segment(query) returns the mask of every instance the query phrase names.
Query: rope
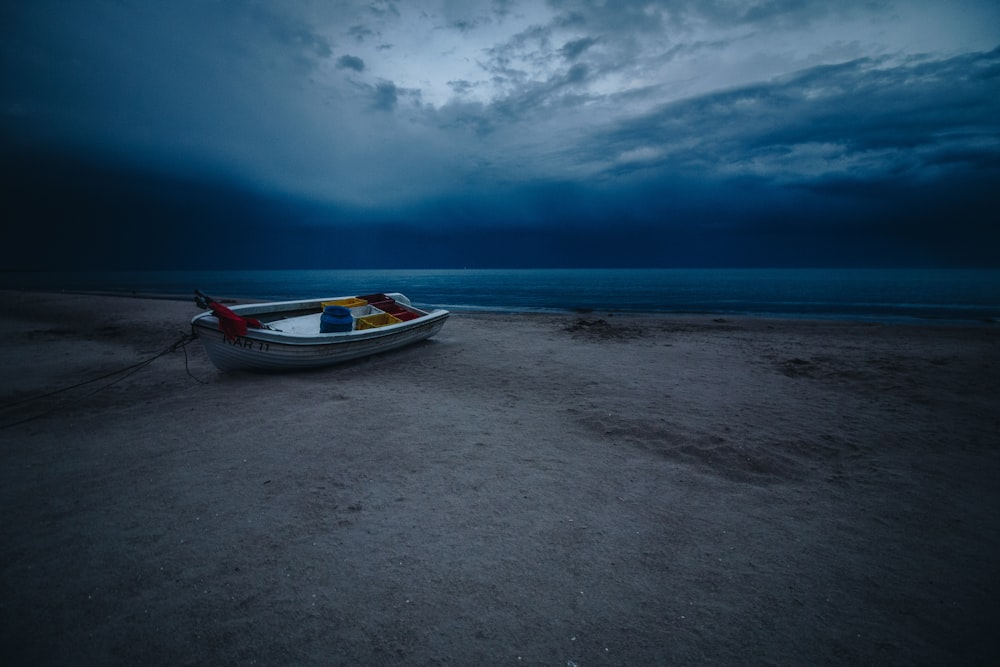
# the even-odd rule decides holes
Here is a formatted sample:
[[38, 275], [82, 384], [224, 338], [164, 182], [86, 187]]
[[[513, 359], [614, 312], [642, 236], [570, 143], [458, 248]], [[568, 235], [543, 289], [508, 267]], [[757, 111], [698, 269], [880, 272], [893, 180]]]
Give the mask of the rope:
[[[86, 394], [81, 398], [86, 398], [106, 389], [126, 379], [149, 365], [161, 357], [174, 352], [178, 349], [183, 349], [185, 356], [185, 367], [189, 376], [203, 384], [208, 384], [192, 375], [188, 366], [188, 360], [186, 346], [196, 338], [192, 332], [184, 335], [165, 349], [150, 358], [97, 377], [41, 394], [29, 397], [0, 406], [0, 411], [33, 402], [53, 396], [119, 375], [120, 377]], [[0, 425], [0, 429], [6, 429], [48, 415], [55, 411], [56, 407], [38, 414], [8, 424]]]
[[188, 356], [186, 348], [187, 344], [194, 340], [197, 337], [193, 334], [189, 334], [187, 340], [180, 346], [183, 352], [184, 352], [185, 368], [187, 375], [200, 384], [205, 385], [209, 384], [208, 382], [197, 377], [190, 371]]

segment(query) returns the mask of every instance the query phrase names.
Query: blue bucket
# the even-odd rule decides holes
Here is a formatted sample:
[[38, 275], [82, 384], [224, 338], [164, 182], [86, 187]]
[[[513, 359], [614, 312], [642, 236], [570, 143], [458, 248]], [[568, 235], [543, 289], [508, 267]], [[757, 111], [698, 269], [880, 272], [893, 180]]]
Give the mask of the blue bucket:
[[353, 318], [349, 309], [341, 306], [327, 306], [324, 310], [320, 322], [320, 333], [343, 332], [351, 331], [353, 328]]

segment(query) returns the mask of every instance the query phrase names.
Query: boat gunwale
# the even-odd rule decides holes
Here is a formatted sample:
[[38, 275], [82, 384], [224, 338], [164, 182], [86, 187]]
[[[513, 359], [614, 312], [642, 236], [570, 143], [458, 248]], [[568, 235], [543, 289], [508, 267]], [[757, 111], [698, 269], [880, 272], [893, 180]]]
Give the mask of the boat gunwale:
[[[240, 304], [228, 306], [229, 309], [238, 314], [253, 315], [277, 313], [289, 311], [317, 308], [322, 309], [322, 304], [325, 302], [356, 298], [351, 296], [326, 297], [294, 300], [264, 302]], [[384, 295], [406, 306], [428, 314], [435, 311], [427, 311], [412, 306], [410, 300], [403, 294], [393, 292]]]
[[[405, 296], [398, 294], [387, 294], [391, 297], [396, 296], [401, 297], [400, 302], [423, 314], [414, 319], [370, 329], [310, 334], [299, 334], [266, 329], [249, 328], [243, 338], [280, 344], [312, 346], [321, 345], [336, 345], [397, 335], [447, 318], [451, 312], [441, 309], [427, 311], [411, 306]], [[350, 297], [324, 297], [324, 298], [236, 305], [229, 308], [241, 316], [262, 315], [313, 309], [321, 307], [322, 302]], [[218, 332], [218, 318], [209, 311], [201, 313], [192, 318], [190, 326]]]

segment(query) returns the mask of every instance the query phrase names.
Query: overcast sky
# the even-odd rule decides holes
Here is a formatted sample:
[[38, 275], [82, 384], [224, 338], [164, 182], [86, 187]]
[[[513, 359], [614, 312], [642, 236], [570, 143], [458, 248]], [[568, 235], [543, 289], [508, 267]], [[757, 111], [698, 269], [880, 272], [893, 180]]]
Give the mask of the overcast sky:
[[55, 264], [168, 267], [613, 266], [1000, 265], [1000, 4], [994, 0], [570, 0], [258, 1], [36, 0], [0, 5], [0, 128], [10, 224], [0, 256], [4, 268], [45, 268]]

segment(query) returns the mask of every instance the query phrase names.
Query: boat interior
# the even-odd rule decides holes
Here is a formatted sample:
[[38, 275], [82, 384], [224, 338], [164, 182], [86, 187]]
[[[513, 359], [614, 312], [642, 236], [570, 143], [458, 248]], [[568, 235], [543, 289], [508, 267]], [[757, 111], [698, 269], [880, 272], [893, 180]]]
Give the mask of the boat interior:
[[292, 335], [313, 336], [321, 332], [321, 322], [327, 307], [336, 306], [345, 309], [350, 313], [350, 320], [342, 331], [373, 329], [416, 319], [428, 314], [422, 311], [385, 294], [374, 294], [357, 297], [350, 297], [318, 302], [292, 310], [256, 314], [257, 318], [270, 329]]

